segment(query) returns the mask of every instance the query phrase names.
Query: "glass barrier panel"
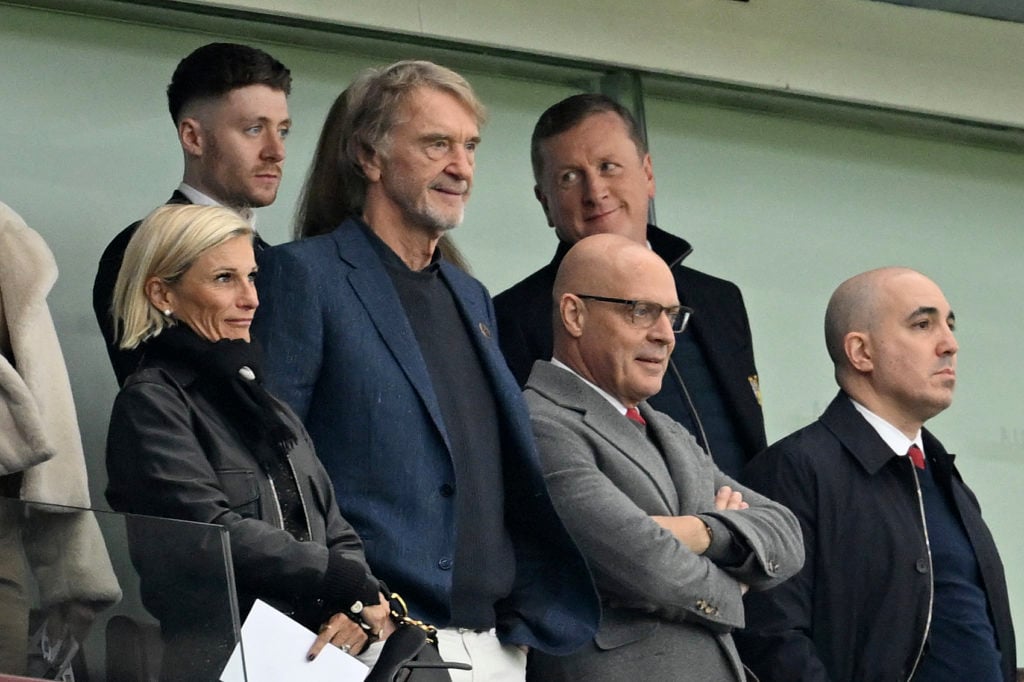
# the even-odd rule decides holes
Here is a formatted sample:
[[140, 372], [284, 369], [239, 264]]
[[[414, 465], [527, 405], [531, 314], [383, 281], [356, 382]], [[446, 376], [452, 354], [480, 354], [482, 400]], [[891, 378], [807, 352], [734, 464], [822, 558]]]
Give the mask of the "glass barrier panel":
[[28, 502], [0, 497], [0, 675], [17, 675], [70, 682], [182, 682], [217, 681], [240, 636], [240, 621], [226, 530], [221, 526]]

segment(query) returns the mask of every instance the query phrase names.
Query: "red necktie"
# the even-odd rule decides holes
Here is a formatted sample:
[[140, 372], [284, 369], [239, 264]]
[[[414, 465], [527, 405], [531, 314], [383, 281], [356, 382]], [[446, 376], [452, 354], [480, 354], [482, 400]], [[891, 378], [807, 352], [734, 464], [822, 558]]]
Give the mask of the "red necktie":
[[626, 417], [635, 422], [641, 425], [645, 426], [646, 422], [636, 407], [629, 407], [626, 411]]
[[923, 453], [919, 447], [915, 444], [912, 444], [908, 450], [907, 454], [913, 463], [917, 468], [922, 470], [925, 469], [925, 461]]

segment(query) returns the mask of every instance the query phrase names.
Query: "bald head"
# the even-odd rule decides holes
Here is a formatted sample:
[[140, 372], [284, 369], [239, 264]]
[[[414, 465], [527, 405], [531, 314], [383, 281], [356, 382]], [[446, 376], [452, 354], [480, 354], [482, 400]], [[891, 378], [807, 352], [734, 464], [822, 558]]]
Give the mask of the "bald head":
[[878, 320], [881, 307], [887, 291], [896, 277], [908, 275], [922, 275], [911, 269], [903, 267], [885, 267], [864, 272], [854, 276], [841, 283], [833, 293], [826, 308], [824, 332], [827, 351], [838, 373], [842, 368], [849, 368], [849, 362], [844, 347], [845, 336], [852, 332], [870, 332], [874, 322]]
[[649, 271], [665, 270], [671, 280], [671, 275], [665, 262], [645, 245], [615, 234], [601, 234], [588, 237], [578, 242], [563, 259], [557, 274], [554, 286], [554, 294], [556, 302], [564, 292], [588, 290], [608, 286], [628, 286], [629, 281], [644, 277]]
[[906, 271], [902, 268], [880, 268], [855, 275], [841, 283], [833, 293], [828, 303], [825, 316], [825, 342], [830, 358], [837, 368], [847, 362], [843, 345], [843, 340], [847, 333], [854, 331], [868, 331], [877, 306], [881, 283], [897, 271]]
[[924, 275], [909, 268], [887, 267], [862, 273], [843, 282], [832, 295], [826, 311], [825, 324], [826, 345], [835, 367], [836, 380], [846, 393], [912, 437], [925, 421], [950, 405], [955, 384], [957, 343], [954, 337], [955, 317], [940, 288]]
[[[630, 406], [658, 392], [675, 339], [668, 316], [660, 312], [660, 308], [674, 308], [679, 305], [673, 278], [667, 264], [648, 248], [626, 237], [613, 234], [599, 234], [582, 239], [571, 249], [561, 263], [554, 286], [554, 356], [585, 378]], [[657, 310], [646, 318], [638, 318], [634, 313], [637, 307], [621, 301], [638, 301], [648, 303], [639, 310]]]

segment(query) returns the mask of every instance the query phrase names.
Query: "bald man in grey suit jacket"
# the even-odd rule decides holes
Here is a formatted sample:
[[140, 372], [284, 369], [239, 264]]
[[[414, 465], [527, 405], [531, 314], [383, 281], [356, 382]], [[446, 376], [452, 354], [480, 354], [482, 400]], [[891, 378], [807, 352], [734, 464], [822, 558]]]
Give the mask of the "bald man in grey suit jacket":
[[525, 392], [546, 478], [555, 507], [586, 558], [603, 601], [600, 632], [582, 650], [564, 657], [532, 653], [527, 676], [546, 682], [639, 679], [657, 681], [746, 679], [730, 633], [744, 624], [742, 596], [749, 589], [768, 589], [800, 570], [804, 557], [799, 525], [790, 511], [725, 476], [682, 426], [643, 402], [659, 389], [677, 334], [684, 328], [689, 312], [680, 307], [670, 270], [652, 251], [617, 235], [596, 235], [582, 240], [566, 255], [555, 283], [554, 359], [535, 363]]

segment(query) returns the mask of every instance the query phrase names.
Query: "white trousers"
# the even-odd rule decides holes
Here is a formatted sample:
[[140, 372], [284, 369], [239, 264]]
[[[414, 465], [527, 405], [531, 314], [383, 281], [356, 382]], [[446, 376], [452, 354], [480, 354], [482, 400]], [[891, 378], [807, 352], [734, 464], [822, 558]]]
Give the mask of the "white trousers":
[[[474, 668], [470, 671], [449, 669], [452, 682], [524, 682], [527, 654], [516, 646], [500, 644], [493, 629], [479, 633], [472, 630], [457, 628], [438, 629], [438, 650], [444, 661], [468, 663]], [[356, 658], [371, 667], [375, 664], [380, 654], [383, 642], [375, 642]]]
[[474, 668], [470, 671], [456, 670], [449, 670], [453, 682], [525, 682], [527, 654], [515, 645], [504, 645], [499, 642], [494, 630], [479, 632], [457, 628], [447, 628], [438, 630], [438, 647], [441, 657], [446, 661], [468, 663]]

